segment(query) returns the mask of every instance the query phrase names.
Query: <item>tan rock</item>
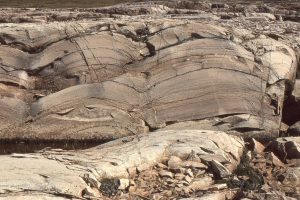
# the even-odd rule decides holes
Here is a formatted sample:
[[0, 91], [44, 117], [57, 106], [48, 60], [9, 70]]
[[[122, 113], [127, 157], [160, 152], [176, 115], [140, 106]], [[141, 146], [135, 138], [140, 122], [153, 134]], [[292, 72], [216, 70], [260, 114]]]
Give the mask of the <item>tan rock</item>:
[[171, 156], [168, 162], [168, 167], [172, 169], [177, 169], [181, 167], [182, 163], [182, 161], [179, 157], [175, 156]]
[[250, 139], [250, 144], [254, 152], [255, 152], [260, 154], [264, 152], [265, 148], [266, 147], [259, 142], [253, 138]]
[[192, 182], [188, 187], [189, 190], [192, 191], [207, 190], [213, 183], [213, 181], [211, 177], [206, 176], [206, 177], [199, 178], [195, 178]]
[[215, 160], [212, 160], [211, 164], [214, 172], [216, 175], [222, 178], [227, 177], [230, 175], [231, 175], [231, 173], [224, 165], [219, 162]]
[[159, 173], [159, 174], [161, 177], [172, 178], [174, 177], [173, 173], [169, 171], [163, 170], [162, 169]]
[[207, 166], [204, 164], [200, 162], [194, 161], [183, 161], [182, 164], [182, 166], [188, 168], [203, 169], [207, 169]]
[[275, 155], [274, 154], [272, 151], [268, 156], [272, 163], [274, 165], [278, 167], [285, 167], [285, 164]]
[[118, 189], [122, 190], [126, 190], [130, 185], [130, 180], [128, 179], [120, 179], [119, 178], [120, 184]]

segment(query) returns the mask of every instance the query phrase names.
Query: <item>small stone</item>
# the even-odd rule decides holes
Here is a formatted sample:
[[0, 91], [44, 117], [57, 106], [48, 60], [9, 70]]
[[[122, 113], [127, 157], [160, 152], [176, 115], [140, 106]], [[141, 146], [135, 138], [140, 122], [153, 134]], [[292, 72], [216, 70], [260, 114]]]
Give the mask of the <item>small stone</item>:
[[186, 176], [184, 174], [178, 173], [176, 174], [175, 175], [175, 179], [177, 180], [181, 180]]
[[165, 190], [161, 192], [162, 195], [167, 197], [171, 197], [172, 195], [172, 191], [170, 190]]
[[178, 157], [176, 156], [171, 156], [168, 162], [168, 167], [172, 169], [177, 169], [181, 167], [182, 160]]
[[186, 174], [191, 177], [194, 177], [194, 175], [191, 169], [187, 169]]
[[135, 180], [130, 180], [129, 182], [130, 186], [135, 186], [136, 185], [134, 181]]
[[194, 191], [205, 190], [210, 187], [213, 183], [213, 179], [211, 177], [205, 176], [207, 177], [198, 178], [193, 180], [191, 184], [188, 186], [190, 190]]
[[242, 43], [243, 41], [239, 38], [235, 36], [231, 36], [230, 39], [231, 40], [236, 43]]
[[127, 179], [120, 179], [119, 182], [120, 180], [120, 184], [118, 189], [121, 190], [126, 190], [130, 185], [130, 181]]
[[184, 168], [171, 168], [170, 171], [174, 173], [182, 173], [182, 174], [186, 172], [186, 169]]
[[175, 182], [174, 179], [168, 178], [166, 181], [167, 184], [171, 184]]
[[176, 184], [176, 185], [177, 188], [181, 188], [185, 185], [184, 184], [180, 182], [181, 183]]
[[173, 178], [174, 176], [172, 172], [164, 170], [161, 170], [159, 173], [160, 176], [162, 177]]
[[237, 167], [237, 165], [232, 163], [229, 163], [224, 165], [232, 174], [234, 171]]
[[225, 183], [221, 184], [215, 184], [210, 187], [210, 189], [214, 191], [218, 191], [224, 189], [228, 188], [227, 187], [227, 184]]
[[85, 198], [92, 197], [101, 197], [101, 195], [98, 189], [94, 188], [92, 188], [88, 186], [88, 187], [84, 189], [83, 194], [83, 195]]
[[152, 199], [155, 200], [159, 200], [163, 197], [158, 193], [154, 193], [156, 194], [153, 194]]
[[280, 131], [285, 132], [287, 132], [289, 128], [290, 127], [286, 124], [282, 122], [281, 121], [280, 127]]
[[223, 165], [219, 162], [215, 160], [212, 160], [211, 164], [214, 172], [215, 174], [222, 178], [227, 177], [232, 174], [231, 173], [224, 165]]
[[271, 188], [268, 184], [264, 184], [263, 186], [262, 184], [261, 190], [265, 192], [270, 192], [272, 188], [272, 186]]
[[182, 164], [183, 167], [188, 168], [203, 169], [207, 169], [208, 167], [204, 164], [200, 162], [192, 161], [184, 161]]
[[188, 186], [189, 184], [190, 183], [185, 180], [181, 180], [180, 182], [179, 180], [179, 184], [183, 184], [184, 186]]
[[280, 167], [284, 167], [285, 166], [283, 162], [272, 152], [269, 154], [269, 158], [275, 166]]
[[137, 187], [135, 186], [130, 186], [128, 190], [129, 193], [134, 193], [137, 189]]
[[261, 143], [256, 140], [252, 138], [251, 138], [250, 142], [249, 140], [251, 148], [255, 153], [259, 153], [260, 154], [264, 152], [265, 148], [265, 146], [261, 144]]
[[165, 169], [169, 168], [167, 166], [161, 163], [159, 163], [155, 166], [158, 168]]
[[249, 150], [246, 154], [247, 159], [251, 160], [252, 158], [252, 152], [250, 151]]
[[192, 181], [191, 177], [189, 176], [185, 176], [184, 179], [186, 182], [191, 183]]
[[106, 26], [104, 26], [100, 28], [99, 31], [104, 31], [108, 30], [108, 27]]
[[178, 194], [179, 193], [183, 190], [183, 185], [181, 183], [180, 186], [176, 185], [175, 190]]
[[249, 176], [238, 176], [237, 178], [241, 180], [246, 181], [250, 179]]
[[195, 177], [201, 176], [202, 175], [206, 173], [206, 171], [204, 170], [200, 170], [196, 173]]

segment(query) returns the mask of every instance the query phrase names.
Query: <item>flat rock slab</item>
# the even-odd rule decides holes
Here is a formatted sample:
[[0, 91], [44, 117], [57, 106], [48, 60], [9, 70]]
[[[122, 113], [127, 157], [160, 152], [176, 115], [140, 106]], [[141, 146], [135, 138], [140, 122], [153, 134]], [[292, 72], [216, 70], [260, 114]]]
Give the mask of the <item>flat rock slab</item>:
[[237, 165], [243, 152], [244, 142], [239, 137], [227, 135], [226, 133], [214, 131], [189, 130], [185, 131], [164, 131], [122, 138], [90, 149], [78, 151], [41, 151], [40, 153], [28, 154], [16, 154], [0, 156], [0, 167], [2, 171], [0, 182], [0, 198], [8, 199], [19, 198], [24, 195], [29, 191], [31, 196], [38, 195], [40, 199], [51, 199], [53, 194], [57, 200], [61, 197], [68, 197], [81, 198], [85, 191], [92, 188], [98, 190], [101, 185], [102, 180], [111, 179], [130, 178], [129, 169], [136, 169], [141, 171], [149, 169], [163, 160], [172, 156], [176, 156], [184, 160], [188, 159], [190, 155], [194, 155], [196, 160], [205, 162], [209, 157], [223, 164], [232, 164]]

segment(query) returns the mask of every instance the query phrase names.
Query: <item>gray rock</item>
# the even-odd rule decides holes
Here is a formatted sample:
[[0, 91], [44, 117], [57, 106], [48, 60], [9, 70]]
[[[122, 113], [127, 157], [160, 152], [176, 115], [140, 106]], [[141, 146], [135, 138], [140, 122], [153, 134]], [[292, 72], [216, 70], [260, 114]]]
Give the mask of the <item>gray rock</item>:
[[159, 174], [161, 177], [172, 178], [174, 177], [173, 173], [169, 171], [163, 170], [159, 172]]
[[224, 165], [219, 162], [215, 160], [212, 160], [211, 163], [212, 168], [215, 174], [220, 177], [222, 178], [229, 177], [227, 176], [231, 175], [231, 173]]
[[296, 122], [296, 123], [289, 127], [287, 131], [289, 135], [294, 136], [300, 136], [300, 122]]

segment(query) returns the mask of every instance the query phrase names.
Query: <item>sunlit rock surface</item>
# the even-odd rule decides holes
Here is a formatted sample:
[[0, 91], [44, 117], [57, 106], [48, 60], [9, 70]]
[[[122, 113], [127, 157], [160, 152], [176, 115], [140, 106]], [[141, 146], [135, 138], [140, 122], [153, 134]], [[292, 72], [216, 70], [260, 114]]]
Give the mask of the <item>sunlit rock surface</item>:
[[[0, 23], [0, 155], [0, 168], [2, 173], [0, 180], [0, 199], [206, 199], [299, 199], [299, 124], [300, 118], [299, 79], [299, 57], [300, 42], [299, 5], [296, 1], [256, 2], [227, 2], [168, 1], [160, 2], [127, 3], [103, 8], [38, 9], [32, 8], [25, 9], [1, 8]], [[63, 150], [71, 142], [82, 143], [81, 150]], [[44, 144], [60, 144], [69, 141], [60, 150], [59, 145], [40, 150]], [[19, 151], [20, 144], [29, 146], [27, 150]], [[22, 152], [10, 154], [6, 152]]]

